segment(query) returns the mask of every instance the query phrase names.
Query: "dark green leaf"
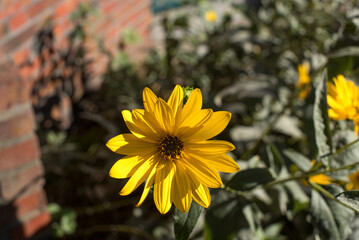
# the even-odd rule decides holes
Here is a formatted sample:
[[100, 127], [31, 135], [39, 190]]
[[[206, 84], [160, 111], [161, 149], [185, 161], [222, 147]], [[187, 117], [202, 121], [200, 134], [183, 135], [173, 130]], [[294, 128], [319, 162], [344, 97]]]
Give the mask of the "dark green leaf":
[[284, 160], [280, 152], [276, 146], [276, 145], [269, 141], [268, 142], [266, 148], [268, 156], [270, 168], [277, 172], [276, 173], [280, 172], [281, 169], [284, 163]]
[[273, 176], [272, 175], [267, 168], [253, 168], [251, 169], [246, 169], [239, 172], [232, 178], [228, 184], [228, 186], [236, 190], [245, 191], [252, 189], [257, 186], [262, 185], [274, 180]]
[[328, 76], [330, 80], [340, 74], [344, 74], [345, 72], [350, 71], [353, 67], [354, 61], [354, 57], [350, 56], [342, 56], [344, 57], [332, 58], [330, 59], [327, 65], [328, 67]]
[[[330, 157], [332, 167], [339, 167], [352, 164], [359, 162], [359, 140], [357, 140], [353, 142], [349, 144], [348, 144], [341, 148], [335, 153]], [[341, 175], [345, 175], [349, 174], [349, 170], [344, 170], [339, 172]]]
[[290, 160], [299, 167], [302, 171], [306, 172], [310, 170], [311, 166], [311, 161], [307, 157], [302, 154], [295, 151], [291, 149], [285, 149], [283, 152], [285, 156], [287, 156], [289, 160]]
[[335, 221], [332, 213], [328, 205], [321, 195], [314, 190], [312, 190], [312, 192], [311, 197], [312, 195], [311, 204], [311, 211], [314, 220], [323, 237], [323, 239], [331, 239], [336, 240], [341, 239], [340, 236], [338, 228]]
[[243, 198], [238, 198], [238, 196], [221, 192], [221, 193], [216, 195], [216, 200], [206, 213], [206, 239], [233, 239], [233, 235], [234, 235], [241, 229], [245, 228], [249, 228], [246, 218], [243, 212], [243, 208], [250, 203]]
[[359, 191], [346, 191], [341, 193], [340, 193], [335, 196], [338, 200], [350, 206], [359, 211]]
[[203, 207], [202, 207], [193, 201], [192, 202], [190, 208], [187, 213], [183, 213], [177, 209], [175, 211], [174, 222], [174, 226], [175, 236], [176, 240], [184, 240], [188, 239], [190, 234], [193, 230], [197, 222], [199, 217], [203, 211]]
[[[331, 210], [338, 227], [339, 232], [341, 237], [341, 239], [347, 239], [347, 238], [352, 232], [350, 225], [355, 215], [354, 211], [353, 211], [342, 205], [336, 202], [329, 199], [327, 201], [328, 205]], [[334, 194], [343, 191], [342, 187], [333, 184], [326, 187], [328, 191]]]
[[324, 165], [328, 165], [328, 155], [331, 154], [332, 148], [331, 132], [330, 132], [328, 112], [327, 98], [326, 81], [326, 73], [327, 72], [323, 71], [317, 75], [319, 79], [319, 84], [316, 90], [316, 94], [313, 114], [314, 121], [315, 135], [317, 148], [318, 148], [319, 157], [318, 161], [323, 161]]
[[359, 56], [359, 47], [355, 46], [348, 46], [350, 47], [345, 47], [337, 50], [329, 55], [330, 58], [335, 58], [347, 56]]

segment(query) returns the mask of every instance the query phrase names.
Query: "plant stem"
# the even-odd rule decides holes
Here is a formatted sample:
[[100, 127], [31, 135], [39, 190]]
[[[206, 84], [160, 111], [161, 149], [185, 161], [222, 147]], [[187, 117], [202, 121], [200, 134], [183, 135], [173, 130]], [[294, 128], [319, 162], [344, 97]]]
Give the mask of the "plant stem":
[[309, 182], [310, 184], [315, 190], [329, 198], [333, 200], [347, 208], [350, 209], [356, 213], [359, 214], [359, 211], [352, 207], [344, 203], [337, 199], [333, 195], [318, 184], [311, 182]]
[[[302, 179], [305, 179], [311, 176], [328, 173], [343, 170], [349, 170], [353, 168], [357, 165], [359, 164], [359, 160], [358, 162], [344, 166], [336, 168], [328, 169], [322, 171], [316, 172], [307, 172], [297, 176], [292, 176], [285, 178], [275, 180], [263, 185], [257, 187], [250, 190], [249, 191], [260, 188], [267, 189], [273, 187], [274, 185], [281, 184], [291, 181]], [[239, 191], [232, 188], [228, 186], [222, 186], [221, 188], [227, 191], [235, 194], [239, 196], [240, 197], [244, 197], [248, 191]]]

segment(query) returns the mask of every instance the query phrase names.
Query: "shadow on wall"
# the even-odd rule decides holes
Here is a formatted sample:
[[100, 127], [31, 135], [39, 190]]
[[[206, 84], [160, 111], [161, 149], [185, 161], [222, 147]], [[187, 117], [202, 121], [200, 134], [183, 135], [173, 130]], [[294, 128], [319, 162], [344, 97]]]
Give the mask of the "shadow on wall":
[[[36, 53], [38, 57], [39, 65], [39, 77], [35, 79], [32, 91], [32, 99], [37, 121], [43, 128], [53, 128], [59, 130], [68, 129], [71, 123], [75, 113], [74, 104], [78, 102], [83, 96], [86, 89], [86, 79], [88, 79], [91, 73], [89, 67], [92, 62], [86, 58], [85, 35], [82, 27], [79, 23], [73, 30], [70, 35], [68, 48], [62, 48], [55, 44], [54, 30], [51, 25], [42, 29], [37, 35], [36, 44]], [[35, 64], [34, 62], [29, 64]]]
[[[39, 222], [37, 218], [43, 216], [44, 212], [47, 215], [45, 201], [40, 199], [44, 195], [38, 194], [37, 190], [31, 189], [43, 179], [43, 175], [38, 175], [33, 177], [22, 189], [16, 193], [9, 202], [0, 205], [0, 239], [5, 240], [21, 240], [25, 239], [34, 240], [49, 240], [53, 239], [49, 230], [49, 224], [44, 225]], [[32, 197], [35, 193], [39, 195], [35, 199]], [[37, 209], [32, 209], [42, 205], [43, 203], [43, 206]]]

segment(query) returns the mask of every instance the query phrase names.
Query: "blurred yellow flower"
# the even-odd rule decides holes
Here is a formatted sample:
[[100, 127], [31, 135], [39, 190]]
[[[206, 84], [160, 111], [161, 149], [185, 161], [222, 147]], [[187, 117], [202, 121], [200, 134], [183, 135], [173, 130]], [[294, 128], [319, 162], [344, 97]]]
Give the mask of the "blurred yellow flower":
[[330, 184], [334, 182], [332, 181], [336, 181], [335, 180], [328, 176], [324, 174], [317, 174], [319, 175], [310, 176], [308, 180], [311, 182], [316, 183], [322, 185], [328, 185]]
[[333, 78], [335, 85], [329, 82], [328, 83], [328, 93], [327, 98], [328, 104], [331, 108], [328, 111], [329, 117], [335, 120], [340, 120], [349, 119], [354, 121], [356, 135], [359, 131], [359, 88], [351, 81], [345, 79], [343, 75], [338, 75], [337, 78]]
[[359, 190], [359, 173], [358, 171], [353, 173], [349, 175], [348, 174], [349, 182], [348, 184], [347, 182], [346, 189], [349, 190]]
[[297, 88], [302, 89], [299, 94], [299, 98], [301, 99], [305, 99], [310, 92], [311, 90], [309, 72], [309, 67], [310, 67], [308, 62], [304, 62], [303, 64], [298, 65], [298, 73], [299, 77], [297, 82], [296, 85]]
[[216, 21], [217, 17], [217, 13], [215, 11], [211, 10], [212, 11], [207, 11], [205, 14], [205, 18], [208, 22], [212, 22]]
[[231, 119], [231, 113], [224, 111], [214, 112], [210, 109], [202, 109], [202, 95], [200, 89], [194, 89], [190, 95], [185, 105], [183, 107], [183, 89], [177, 84], [167, 102], [155, 95], [149, 88], [145, 88], [143, 92], [144, 109], [136, 109], [131, 112], [127, 110], [122, 111], [123, 118], [131, 133], [121, 134], [107, 141], [107, 147], [118, 154], [127, 155], [115, 163], [110, 171], [110, 176], [118, 179], [131, 177], [121, 191], [119, 195], [128, 195], [147, 179], [142, 195], [137, 206], [140, 206], [147, 196], [152, 185], [154, 185], [154, 202], [160, 213], [164, 214], [169, 211], [173, 203], [181, 212], [187, 212], [192, 199], [204, 207], [209, 207], [211, 199], [208, 187], [215, 188], [222, 186], [222, 182], [218, 172], [237, 172], [239, 168], [235, 161], [225, 154], [235, 148], [230, 142], [218, 140], [208, 140], [223, 131]]
[[[328, 185], [334, 182], [335, 180], [332, 178], [324, 174], [319, 174], [311, 176], [308, 179], [308, 181], [322, 185]], [[312, 160], [311, 163], [312, 168], [316, 163], [316, 160]], [[306, 185], [308, 185], [308, 182], [305, 182]]]

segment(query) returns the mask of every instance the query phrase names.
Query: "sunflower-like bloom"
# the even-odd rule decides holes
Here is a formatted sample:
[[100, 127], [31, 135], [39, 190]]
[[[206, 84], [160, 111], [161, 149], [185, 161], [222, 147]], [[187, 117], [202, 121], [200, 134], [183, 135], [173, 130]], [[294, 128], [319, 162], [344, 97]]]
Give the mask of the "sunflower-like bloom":
[[349, 119], [354, 121], [356, 135], [359, 131], [359, 88], [351, 81], [345, 79], [343, 75], [338, 75], [337, 78], [333, 78], [335, 85], [329, 82], [328, 83], [328, 93], [327, 98], [328, 104], [331, 108], [328, 111], [329, 117], [335, 120], [340, 120]]
[[347, 182], [346, 189], [349, 190], [359, 190], [359, 172], [357, 171], [353, 173], [349, 175], [348, 174], [349, 182], [348, 184]]
[[127, 110], [122, 111], [123, 118], [131, 133], [118, 135], [108, 141], [107, 147], [118, 154], [127, 155], [115, 163], [110, 171], [110, 176], [118, 179], [131, 177], [121, 191], [119, 195], [128, 195], [147, 179], [142, 195], [137, 205], [140, 206], [147, 196], [152, 185], [154, 185], [154, 202], [160, 213], [164, 214], [169, 211], [173, 203], [181, 212], [187, 212], [192, 199], [205, 208], [210, 205], [210, 194], [208, 188], [217, 188], [223, 185], [218, 172], [237, 172], [239, 168], [235, 161], [226, 154], [235, 148], [230, 142], [218, 140], [208, 140], [223, 131], [231, 119], [231, 113], [224, 111], [214, 112], [210, 109], [202, 109], [202, 97], [200, 89], [194, 89], [190, 95], [185, 105], [183, 107], [183, 89], [177, 84], [167, 102], [155, 95], [149, 88], [145, 88], [143, 92], [144, 109], [136, 109], [131, 112]]
[[296, 87], [301, 90], [299, 94], [299, 98], [301, 99], [305, 99], [310, 92], [311, 90], [309, 72], [309, 64], [308, 62], [304, 62], [303, 64], [298, 65], [298, 80], [296, 84]]
[[214, 11], [207, 11], [205, 14], [205, 18], [208, 22], [212, 22], [216, 21], [217, 17], [217, 13]]

